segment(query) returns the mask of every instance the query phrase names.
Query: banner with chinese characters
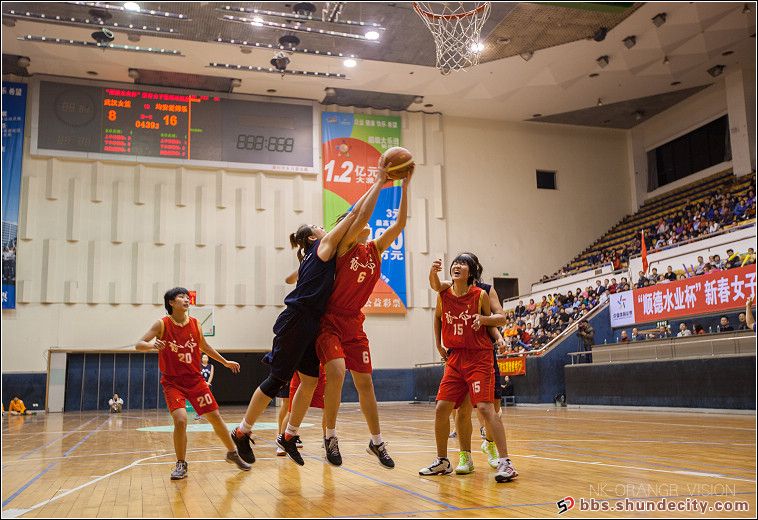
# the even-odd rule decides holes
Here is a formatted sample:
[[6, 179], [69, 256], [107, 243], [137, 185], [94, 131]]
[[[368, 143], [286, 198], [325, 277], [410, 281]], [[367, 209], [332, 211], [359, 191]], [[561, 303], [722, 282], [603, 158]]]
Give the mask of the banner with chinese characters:
[[498, 359], [498, 366], [501, 377], [507, 376], [526, 375], [526, 356], [519, 356], [517, 357], [509, 357], [502, 359]]
[[[378, 171], [377, 166], [381, 154], [388, 148], [401, 145], [400, 117], [327, 112], [322, 113], [322, 142], [324, 201], [324, 223], [327, 230], [333, 229], [336, 218], [350, 208], [372, 185]], [[382, 255], [381, 277], [362, 311], [367, 314], [405, 314], [407, 304], [404, 231]], [[401, 196], [401, 180], [387, 184], [380, 194], [374, 211], [369, 221], [371, 232], [370, 240], [379, 237], [396, 220]]]
[[611, 295], [611, 327], [617, 327], [637, 323], [644, 323], [698, 315], [715, 313], [744, 308], [746, 303], [746, 299], [755, 294], [756, 282], [756, 265], [714, 272], [708, 274], [644, 288], [619, 294], [632, 296], [633, 310], [631, 317], [627, 314], [628, 308], [613, 307], [614, 297], [628, 301], [628, 296]]
[[15, 308], [16, 256], [17, 233], [22, 166], [27, 88], [26, 84], [3, 81], [2, 86], [2, 309]]

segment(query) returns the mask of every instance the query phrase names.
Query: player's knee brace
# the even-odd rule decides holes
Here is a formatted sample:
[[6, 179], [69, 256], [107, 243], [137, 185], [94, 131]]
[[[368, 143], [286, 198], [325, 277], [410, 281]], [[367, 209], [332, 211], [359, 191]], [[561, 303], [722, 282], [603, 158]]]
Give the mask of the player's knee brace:
[[287, 382], [278, 379], [270, 375], [259, 386], [259, 387], [263, 393], [272, 399], [276, 397], [280, 390]]

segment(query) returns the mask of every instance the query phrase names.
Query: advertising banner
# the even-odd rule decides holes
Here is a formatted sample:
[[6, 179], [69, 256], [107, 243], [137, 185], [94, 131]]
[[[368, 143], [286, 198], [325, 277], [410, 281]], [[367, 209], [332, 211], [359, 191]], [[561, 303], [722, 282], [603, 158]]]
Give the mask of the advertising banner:
[[526, 375], [526, 356], [520, 356], [518, 357], [510, 357], [503, 359], [498, 359], [499, 369], [501, 376], [507, 376]]
[[[756, 280], [756, 265], [749, 265], [743, 267], [713, 272], [708, 274], [611, 295], [611, 327], [618, 327], [638, 323], [652, 322], [684, 317], [722, 312], [744, 308], [747, 298], [755, 294]], [[629, 300], [631, 295], [632, 305], [630, 310]]]
[[2, 86], [2, 308], [15, 309], [16, 267], [16, 247], [22, 167], [27, 84], [3, 81]]
[[[372, 185], [378, 172], [378, 161], [382, 153], [392, 146], [401, 146], [401, 130], [400, 117], [326, 112], [322, 116], [322, 139], [324, 211], [324, 227], [328, 230], [333, 228], [337, 217], [349, 209]], [[382, 255], [381, 277], [363, 310], [367, 314], [405, 314], [407, 305], [404, 231]], [[374, 211], [369, 221], [371, 232], [369, 240], [377, 238], [396, 220], [401, 196], [401, 181], [395, 181], [382, 189]]]

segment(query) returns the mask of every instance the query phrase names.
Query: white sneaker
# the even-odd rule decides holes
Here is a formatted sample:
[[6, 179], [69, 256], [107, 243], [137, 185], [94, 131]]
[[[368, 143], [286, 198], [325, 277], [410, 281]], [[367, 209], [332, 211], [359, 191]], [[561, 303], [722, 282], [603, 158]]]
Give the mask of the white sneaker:
[[455, 474], [469, 474], [474, 471], [474, 467], [472, 458], [470, 453], [462, 450], [459, 454], [459, 465], [455, 469]]
[[276, 448], [276, 455], [277, 457], [281, 457], [286, 456], [286, 452], [281, 448], [278, 445]]
[[495, 476], [496, 482], [500, 483], [504, 482], [508, 482], [517, 477], [518, 475], [509, 458], [503, 462], [498, 465], [497, 472]]
[[446, 475], [452, 473], [453, 469], [450, 462], [447, 458], [443, 458], [437, 457], [431, 465], [420, 470], [419, 471], [419, 475], [427, 476], [438, 475]]
[[494, 442], [488, 442], [486, 439], [482, 441], [481, 447], [481, 451], [487, 456], [488, 463], [492, 468], [497, 469], [499, 456], [496, 446]]

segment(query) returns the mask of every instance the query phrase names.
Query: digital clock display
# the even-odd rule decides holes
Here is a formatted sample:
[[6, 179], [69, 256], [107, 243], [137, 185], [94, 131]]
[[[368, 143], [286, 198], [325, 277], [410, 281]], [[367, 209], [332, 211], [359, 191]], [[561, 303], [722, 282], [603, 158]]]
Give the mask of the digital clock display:
[[36, 141], [33, 151], [43, 154], [47, 151], [85, 152], [89, 157], [129, 156], [132, 160], [151, 158], [230, 165], [244, 165], [264, 169], [304, 172], [315, 172], [313, 108], [311, 104], [294, 104], [235, 99], [206, 93], [174, 92], [139, 89], [129, 86], [100, 86], [39, 81]]

